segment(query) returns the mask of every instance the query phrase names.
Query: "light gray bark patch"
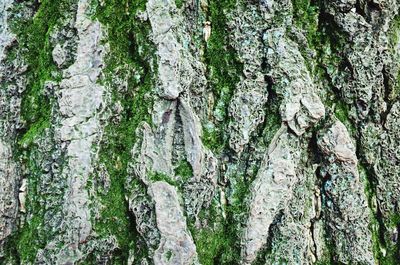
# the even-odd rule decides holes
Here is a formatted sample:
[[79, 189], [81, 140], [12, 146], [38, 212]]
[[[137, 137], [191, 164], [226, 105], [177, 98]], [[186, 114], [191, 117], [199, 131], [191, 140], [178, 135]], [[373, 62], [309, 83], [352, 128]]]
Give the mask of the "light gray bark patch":
[[338, 261], [346, 264], [351, 263], [374, 264], [374, 257], [372, 249], [372, 244], [371, 233], [369, 229], [370, 221], [370, 213], [368, 208], [367, 199], [363, 191], [363, 184], [360, 180], [357, 167], [358, 161], [355, 151], [355, 147], [345, 126], [339, 121], [335, 121], [334, 123], [321, 133], [318, 139], [318, 145], [324, 156], [321, 170], [321, 174], [325, 179], [323, 187], [325, 205], [324, 206], [324, 217], [327, 233], [333, 241], [334, 248]]
[[203, 163], [205, 156], [201, 139], [201, 132], [202, 130], [200, 122], [198, 118], [195, 114], [193, 110], [185, 99], [181, 99], [179, 107], [179, 113], [181, 117], [182, 123], [184, 130], [184, 138], [186, 154], [188, 160], [192, 166], [193, 172], [195, 178], [200, 178], [203, 172]]
[[153, 260], [155, 264], [179, 264], [183, 265], [196, 263], [195, 262], [197, 258], [196, 247], [186, 225], [186, 220], [179, 202], [176, 188], [162, 181], [158, 181], [150, 185], [149, 192], [155, 203], [155, 209], [157, 222], [157, 226], [161, 234], [160, 244], [154, 255]]
[[267, 62], [269, 69], [269, 75], [270, 75], [277, 94], [283, 98], [280, 110], [282, 121], [288, 124], [289, 128], [294, 131], [296, 135], [303, 135], [304, 131], [322, 118], [325, 114], [325, 109], [319, 97], [316, 93], [316, 89], [311, 78], [297, 44], [292, 41], [285, 36], [285, 30], [282, 28], [274, 28], [265, 32], [263, 37], [266, 45]]
[[14, 231], [18, 208], [18, 176], [15, 163], [14, 164], [10, 146], [6, 143], [0, 141], [0, 257], [2, 256], [2, 252], [3, 244], [6, 238]]
[[10, 25], [11, 21], [11, 8], [15, 1], [9, 0], [5, 0], [0, 2], [0, 258], [3, 257], [3, 248], [8, 238], [16, 228], [18, 209], [20, 205], [20, 211], [24, 211], [24, 205], [25, 193], [19, 195], [18, 192], [20, 186], [21, 176], [20, 167], [15, 158], [14, 147], [17, 131], [21, 125], [20, 118], [21, 98], [21, 94], [25, 89], [26, 80], [22, 74], [26, 71], [26, 66], [18, 56], [12, 61], [8, 60], [9, 51], [16, 40], [15, 35], [11, 33]]
[[293, 193], [285, 208], [280, 213], [279, 220], [274, 222], [268, 231], [270, 232], [267, 245], [266, 264], [279, 264], [282, 262], [289, 264], [315, 264], [317, 260], [321, 259], [323, 251], [322, 247], [324, 242], [324, 235], [318, 230], [322, 227], [315, 223], [320, 218], [321, 204], [319, 188], [316, 184], [316, 174], [317, 164], [310, 164], [305, 158], [310, 154], [305, 147], [310, 138], [304, 138], [300, 140], [299, 150], [301, 150], [300, 159], [296, 172], [299, 181], [293, 185]]
[[157, 158], [155, 151], [154, 134], [153, 134], [150, 126], [144, 121], [137, 129], [135, 133], [138, 139], [135, 144], [132, 150], [132, 161], [129, 166], [127, 180], [125, 185], [127, 192], [126, 198], [129, 204], [129, 210], [135, 215], [135, 223], [137, 231], [144, 239], [149, 250], [149, 255], [154, 254], [154, 249], [158, 246], [160, 236], [156, 224], [154, 206], [154, 202], [150, 196], [148, 196], [146, 192], [148, 185], [150, 185], [149, 175], [152, 174], [154, 162]]
[[[242, 248], [241, 257], [244, 264], [251, 264], [266, 244], [268, 239], [271, 227], [276, 217], [287, 209], [294, 191], [294, 187], [302, 177], [297, 171], [299, 166], [301, 150], [300, 139], [307, 129], [320, 120], [325, 114], [325, 109], [318, 95], [303, 58], [296, 43], [289, 39], [286, 35], [286, 25], [291, 23], [290, 16], [285, 20], [280, 20], [277, 13], [289, 11], [292, 3], [285, 1], [278, 3], [272, 1], [268, 3], [263, 3], [260, 8], [263, 12], [264, 18], [275, 24], [272, 28], [265, 30], [262, 37], [265, 47], [266, 74], [271, 79], [272, 85], [277, 94], [282, 100], [280, 107], [280, 113], [283, 123], [281, 128], [276, 134], [269, 146], [263, 162], [250, 190], [249, 215], [242, 237]], [[280, 236], [282, 238], [293, 236], [301, 231], [307, 231], [308, 241], [312, 241], [310, 234], [309, 220], [304, 220], [305, 224], [301, 227], [297, 224], [293, 226], [286, 222], [281, 231]], [[316, 257], [309, 253], [311, 248], [299, 250], [305, 257], [305, 263]], [[293, 252], [296, 248], [297, 240], [292, 244]], [[285, 217], [289, 218], [291, 212], [287, 211]], [[289, 127], [294, 134], [288, 132]], [[310, 247], [311, 243], [306, 245]]]
[[139, 139], [135, 144], [132, 150], [133, 161], [132, 165], [137, 175], [144, 183], [148, 184], [150, 180], [146, 174], [150, 172], [156, 172], [165, 174], [169, 176], [173, 176], [172, 165], [173, 141], [175, 126], [175, 119], [177, 106], [177, 102], [160, 99], [154, 103], [153, 122], [154, 130], [147, 122], [142, 122], [138, 127], [136, 133]]
[[287, 207], [288, 202], [292, 195], [293, 191], [293, 187], [298, 181], [298, 177], [296, 171], [300, 157], [300, 150], [298, 149], [299, 139], [295, 136], [287, 132], [287, 129], [284, 125], [277, 133], [270, 145], [257, 175], [250, 190], [249, 215], [244, 231], [242, 239], [242, 257], [244, 264], [251, 264], [256, 258], [258, 253], [267, 242], [269, 228], [278, 214]]
[[187, 90], [193, 79], [193, 70], [190, 63], [191, 55], [184, 48], [182, 43], [177, 39], [189, 39], [182, 31], [182, 25], [180, 25], [183, 21], [181, 17], [177, 15], [177, 9], [175, 4], [175, 0], [149, 0], [147, 3], [147, 13], [151, 24], [154, 41], [157, 46], [157, 52], [159, 91], [160, 97], [167, 99], [176, 99], [182, 91]]
[[10, 14], [9, 12], [12, 5], [14, 1], [12, 0], [5, 0], [0, 3], [0, 22], [1, 20], [0, 27], [0, 61], [3, 61], [6, 57], [6, 50], [11, 44], [15, 39], [15, 36], [10, 32], [9, 25], [9, 18]]
[[232, 15], [232, 20], [229, 26], [234, 29], [232, 35], [232, 44], [237, 52], [239, 59], [243, 64], [243, 75], [235, 90], [233, 98], [230, 102], [229, 107], [229, 114], [231, 118], [229, 124], [229, 130], [230, 138], [229, 143], [230, 147], [238, 153], [242, 152], [245, 145], [249, 143], [251, 135], [264, 120], [265, 114], [264, 108], [268, 98], [267, 84], [263, 66], [263, 62], [265, 59], [264, 45], [262, 39], [263, 32], [266, 28], [266, 23], [262, 18], [256, 5], [246, 5], [245, 8], [239, 5], [237, 9]]
[[149, 198], [143, 194], [139, 196], [138, 193], [143, 193], [133, 185], [135, 177], [147, 187], [151, 187], [153, 181], [151, 175], [163, 174], [167, 178], [181, 184], [181, 180], [172, 171], [172, 156], [174, 148], [172, 140], [179, 131], [175, 131], [177, 108], [182, 122], [183, 133], [184, 141], [184, 147], [186, 154], [186, 159], [190, 163], [193, 170], [193, 179], [186, 183], [183, 183], [185, 192], [187, 194], [186, 209], [191, 216], [196, 216], [202, 207], [208, 204], [213, 195], [216, 183], [216, 160], [210, 151], [206, 150], [202, 143], [200, 138], [201, 132], [201, 127], [197, 117], [188, 103], [180, 97], [179, 101], [169, 101], [162, 99], [158, 100], [155, 104], [153, 115], [154, 129], [144, 121], [139, 127], [136, 132], [138, 139], [132, 150], [132, 161], [131, 165], [132, 173], [127, 182], [126, 186], [129, 193], [128, 197], [130, 208], [136, 216], [136, 223], [138, 230], [146, 240], [149, 246], [153, 246], [157, 242], [158, 234], [154, 225], [154, 213], [152, 207], [154, 198]]
[[[155, 98], [153, 108], [151, 112], [152, 118], [151, 125], [143, 122], [136, 131], [138, 139], [132, 151], [132, 173], [127, 183], [129, 206], [136, 218], [136, 226], [149, 248], [149, 258], [152, 258], [155, 264], [191, 264], [197, 260], [196, 248], [187, 229], [183, 213], [177, 200], [177, 191], [183, 189], [185, 194], [189, 193], [185, 201], [186, 210], [188, 215], [196, 215], [205, 204], [209, 203], [215, 189], [216, 161], [212, 153], [205, 148], [201, 141], [201, 126], [199, 118], [192, 103], [198, 108], [202, 100], [200, 95], [196, 100], [196, 95], [203, 93], [205, 89], [204, 66], [193, 58], [192, 52], [189, 48], [191, 37], [186, 30], [187, 22], [175, 5], [175, 1], [149, 0], [146, 5], [147, 16], [151, 25], [153, 40], [157, 48], [157, 65], [156, 88], [159, 98]], [[173, 167], [187, 159], [194, 175], [187, 181], [176, 175]], [[175, 217], [182, 220], [171, 220], [170, 227], [166, 228], [167, 221], [165, 214], [171, 211], [181, 216]], [[174, 182], [174, 186], [156, 180], [161, 177], [167, 179], [169, 184]], [[168, 203], [165, 196], [172, 197]], [[148, 194], [144, 193], [147, 188]]]

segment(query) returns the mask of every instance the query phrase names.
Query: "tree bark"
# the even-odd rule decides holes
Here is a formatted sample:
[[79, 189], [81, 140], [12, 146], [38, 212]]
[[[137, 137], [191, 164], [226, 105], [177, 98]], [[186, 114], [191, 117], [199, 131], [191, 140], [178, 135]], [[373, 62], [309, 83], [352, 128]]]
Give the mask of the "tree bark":
[[77, 0], [3, 0], [0, 4], [0, 264], [370, 264], [400, 264], [400, 259], [400, 179], [400, 57], [400, 2], [395, 0]]

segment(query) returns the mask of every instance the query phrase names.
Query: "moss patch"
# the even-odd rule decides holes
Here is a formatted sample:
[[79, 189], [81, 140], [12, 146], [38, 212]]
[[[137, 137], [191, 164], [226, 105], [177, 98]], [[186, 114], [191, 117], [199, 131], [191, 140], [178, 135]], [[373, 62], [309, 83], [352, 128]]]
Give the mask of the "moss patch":
[[174, 171], [175, 171], [175, 175], [181, 177], [182, 182], [185, 182], [190, 179], [193, 175], [193, 169], [191, 165], [188, 161], [184, 160], [181, 160], [176, 167]]
[[315, 5], [312, 0], [292, 0], [294, 24], [299, 28], [303, 30], [305, 36], [311, 48], [315, 46], [316, 42], [318, 42], [319, 35], [318, 28], [318, 24], [319, 6]]
[[21, 116], [26, 122], [26, 127], [30, 137], [34, 137], [34, 132], [30, 131], [31, 128], [37, 128], [50, 125], [51, 98], [45, 95], [44, 90], [44, 83], [49, 80], [60, 80], [61, 76], [52, 59], [52, 48], [50, 42], [50, 35], [52, 30], [59, 21], [66, 16], [68, 8], [75, 3], [73, 0], [64, 0], [58, 1], [44, 0], [39, 3], [35, 1], [28, 1], [24, 3], [20, 3], [15, 6], [15, 11], [26, 6], [34, 6], [36, 10], [34, 17], [29, 19], [16, 19], [11, 27], [13, 32], [17, 35], [19, 45], [17, 49], [22, 52], [22, 56], [28, 65], [28, 69], [25, 74], [28, 82], [25, 90], [22, 96], [21, 109]]
[[199, 258], [201, 264], [205, 265], [222, 264], [240, 264], [240, 238], [239, 238], [234, 224], [235, 222], [228, 217], [227, 219], [223, 219], [217, 202], [215, 198], [209, 210], [210, 211], [203, 211], [200, 215], [201, 220], [207, 219], [209, 223], [207, 227], [199, 229], [193, 225], [193, 220], [189, 226], [194, 240]]
[[50, 41], [50, 35], [54, 27], [65, 17], [74, 1], [70, 0], [64, 0], [56, 1], [44, 0], [40, 2], [32, 1], [16, 2], [11, 11], [13, 15], [30, 9], [36, 14], [32, 17], [13, 17], [11, 27], [12, 32], [16, 35], [18, 45], [11, 47], [9, 61], [20, 57], [27, 65], [27, 69], [24, 73], [27, 82], [26, 87], [21, 96], [21, 118], [24, 123], [23, 129], [18, 132], [17, 139], [16, 152], [27, 167], [29, 174], [26, 203], [27, 211], [32, 218], [28, 218], [22, 229], [16, 232], [11, 243], [14, 254], [21, 263], [34, 263], [37, 251], [45, 246], [48, 239], [48, 233], [43, 233], [42, 226], [44, 221], [42, 205], [38, 202], [47, 195], [38, 193], [37, 185], [43, 173], [40, 163], [43, 158], [43, 152], [38, 145], [34, 144], [36, 139], [47, 137], [45, 130], [51, 127], [51, 111], [53, 103], [53, 98], [45, 94], [44, 87], [45, 82], [51, 80], [59, 81], [61, 76], [52, 59], [52, 47]]
[[175, 5], [176, 3], [177, 8], [181, 8], [183, 5], [185, 0], [175, 0]]
[[[397, 15], [392, 21], [390, 26], [389, 33], [389, 45], [392, 52], [395, 56], [395, 60], [396, 58], [398, 60], [400, 55], [398, 49], [400, 34], [400, 15]], [[389, 92], [388, 99], [392, 101], [393, 100], [397, 99], [400, 94], [400, 69], [399, 69], [396, 76], [395, 75], [395, 80], [390, 85], [390, 91], [387, 92]]]
[[[136, 257], [147, 255], [143, 251], [135, 248], [139, 236], [134, 226], [135, 221], [131, 216], [125, 196], [126, 192], [125, 187], [128, 165], [131, 159], [131, 151], [136, 140], [136, 129], [142, 121], [151, 122], [150, 112], [152, 108], [153, 79], [155, 75], [154, 68], [151, 62], [154, 58], [155, 50], [149, 38], [150, 25], [137, 19], [136, 15], [139, 10], [145, 11], [146, 0], [106, 0], [103, 5], [95, 6], [96, 11], [94, 16], [107, 28], [110, 53], [106, 62], [105, 77], [104, 84], [112, 89], [112, 102], [119, 102], [122, 107], [118, 122], [111, 122], [106, 128], [104, 142], [102, 142], [99, 155], [100, 163], [104, 164], [110, 177], [110, 187], [106, 194], [102, 192], [98, 194], [101, 204], [105, 206], [101, 212], [101, 218], [96, 221], [95, 229], [101, 239], [110, 236], [115, 236], [118, 242], [119, 249], [114, 252], [112, 264], [126, 264], [128, 257], [129, 250], [135, 249]], [[121, 90], [121, 80], [127, 84], [126, 88]]]
[[212, 33], [207, 43], [207, 47], [205, 53], [205, 62], [207, 66], [207, 76], [212, 91], [215, 97], [214, 113], [221, 122], [216, 121], [216, 127], [205, 127], [204, 132], [203, 141], [204, 145], [217, 153], [223, 150], [227, 143], [227, 139], [224, 132], [228, 123], [227, 115], [229, 103], [232, 97], [240, 76], [243, 70], [242, 64], [237, 60], [237, 56], [233, 47], [229, 45], [229, 34], [227, 24], [227, 13], [235, 7], [236, 1], [232, 0], [214, 0], [209, 1], [210, 19], [212, 26]]

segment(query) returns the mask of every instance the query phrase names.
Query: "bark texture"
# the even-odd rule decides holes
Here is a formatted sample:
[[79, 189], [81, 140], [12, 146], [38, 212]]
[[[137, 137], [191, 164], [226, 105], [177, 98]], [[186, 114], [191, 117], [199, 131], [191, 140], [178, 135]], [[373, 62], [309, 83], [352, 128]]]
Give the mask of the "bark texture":
[[400, 264], [400, 0], [56, 0], [0, 0], [0, 264], [183, 264], [254, 264]]

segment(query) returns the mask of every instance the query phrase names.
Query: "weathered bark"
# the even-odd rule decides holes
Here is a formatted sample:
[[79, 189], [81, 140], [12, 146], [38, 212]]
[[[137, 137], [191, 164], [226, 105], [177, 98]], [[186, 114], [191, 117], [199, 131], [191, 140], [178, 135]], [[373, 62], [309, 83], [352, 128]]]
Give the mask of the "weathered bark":
[[0, 8], [0, 264], [400, 264], [400, 259], [400, 178], [400, 55], [400, 2], [395, 0], [83, 0], [2, 0]]

